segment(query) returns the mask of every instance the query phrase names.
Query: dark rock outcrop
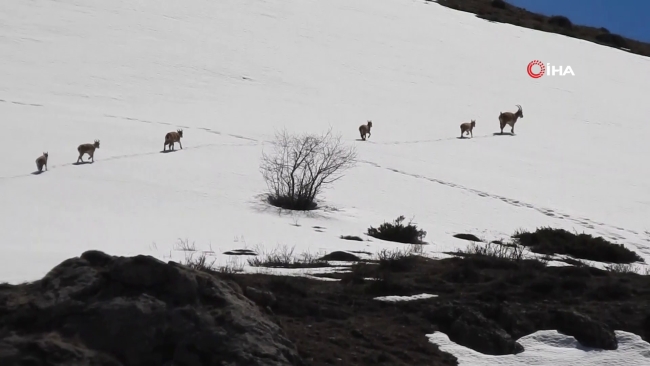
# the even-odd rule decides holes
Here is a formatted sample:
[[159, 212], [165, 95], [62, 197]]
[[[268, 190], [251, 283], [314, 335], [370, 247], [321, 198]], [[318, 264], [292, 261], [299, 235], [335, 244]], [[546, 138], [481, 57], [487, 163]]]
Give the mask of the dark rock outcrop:
[[583, 345], [589, 347], [607, 350], [616, 350], [618, 347], [618, 342], [614, 331], [605, 324], [600, 322], [595, 321], [583, 314], [574, 311], [566, 310], [553, 311], [555, 327], [560, 332], [572, 336]]
[[269, 306], [273, 306], [276, 302], [276, 298], [272, 292], [260, 290], [250, 286], [247, 286], [245, 290], [245, 295], [250, 299], [260, 306], [265, 307]]
[[457, 238], [474, 242], [481, 242], [483, 241], [476, 236], [472, 234], [460, 233], [458, 234], [453, 235], [453, 237]]
[[517, 342], [504, 330], [495, 322], [486, 318], [477, 310], [455, 303], [437, 308], [430, 313], [429, 320], [436, 324], [440, 327], [442, 332], [446, 333], [452, 341], [485, 354], [496, 355], [516, 354], [524, 351], [523, 346]]
[[342, 251], [334, 251], [320, 258], [321, 260], [330, 261], [347, 261], [351, 262], [360, 261], [360, 257], [357, 256], [351, 253], [346, 252]]
[[87, 251], [80, 257], [67, 260], [53, 269], [41, 280], [29, 284], [0, 287], [0, 365], [90, 365], [113, 366], [125, 365], [177, 366], [222, 365], [226, 366], [243, 365], [278, 366], [303, 364], [294, 345], [288, 340], [281, 329], [264, 315], [255, 304], [244, 296], [238, 286], [173, 262], [165, 263], [149, 256], [115, 257], [96, 251]]

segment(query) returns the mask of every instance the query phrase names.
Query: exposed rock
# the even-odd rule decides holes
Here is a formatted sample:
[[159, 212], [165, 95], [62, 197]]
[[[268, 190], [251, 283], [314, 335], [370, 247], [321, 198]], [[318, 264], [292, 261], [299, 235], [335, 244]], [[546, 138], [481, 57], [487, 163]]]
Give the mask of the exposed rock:
[[458, 233], [460, 234], [457, 234], [453, 235], [453, 237], [465, 240], [467, 240], [475, 242], [483, 242], [479, 238], [472, 234]]
[[276, 301], [276, 298], [272, 292], [268, 291], [259, 290], [251, 286], [247, 286], [245, 292], [246, 296], [260, 306], [265, 307], [274, 305]]
[[363, 239], [358, 236], [346, 235], [347, 236], [342, 236], [339, 238], [346, 240], [359, 241], [363, 241]]
[[555, 326], [559, 332], [572, 336], [583, 345], [589, 347], [607, 350], [616, 350], [618, 347], [618, 342], [616, 337], [614, 331], [605, 324], [595, 321], [583, 314], [568, 310], [559, 310], [554, 313], [555, 319]]
[[464, 346], [485, 354], [492, 355], [497, 355], [516, 354], [524, 351], [523, 346], [517, 342], [505, 331], [496, 323], [486, 318], [476, 310], [468, 307], [457, 304], [451, 304], [435, 309], [430, 315], [430, 320], [441, 328], [441, 331], [447, 334], [452, 341]]
[[359, 261], [360, 257], [350, 253], [342, 251], [336, 251], [326, 255], [319, 259], [322, 259], [320, 260], [333, 261]]
[[246, 256], [244, 255], [254, 256], [258, 255], [257, 253], [251, 250], [247, 249], [237, 249], [233, 250], [227, 251], [222, 254], [227, 255], [238, 255]]
[[27, 337], [12, 334], [4, 337], [0, 342], [0, 364], [9, 366], [18, 365], [37, 365], [60, 366], [74, 365], [85, 366], [121, 366], [123, 364], [107, 355], [95, 352], [85, 347], [73, 344], [65, 341], [56, 333]]
[[29, 284], [1, 287], [0, 292], [0, 365], [98, 365], [107, 366], [130, 365], [222, 365], [226, 366], [243, 365], [303, 365], [294, 346], [279, 327], [264, 316], [256, 306], [242, 294], [238, 286], [173, 262], [165, 263], [149, 256], [115, 257], [96, 251], [88, 251], [79, 258], [68, 259], [50, 271], [42, 280]]

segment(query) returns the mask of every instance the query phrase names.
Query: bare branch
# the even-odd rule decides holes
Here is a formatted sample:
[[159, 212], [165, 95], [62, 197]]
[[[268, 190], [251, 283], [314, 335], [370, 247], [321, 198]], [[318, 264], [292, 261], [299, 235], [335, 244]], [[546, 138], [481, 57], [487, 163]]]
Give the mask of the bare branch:
[[316, 198], [321, 192], [323, 188], [343, 177], [343, 172], [356, 164], [356, 152], [354, 147], [347, 147], [342, 144], [340, 136], [333, 136], [331, 128], [326, 132], [320, 135], [305, 134], [299, 135], [289, 135], [286, 130], [276, 133], [273, 153], [269, 154], [263, 153], [260, 169], [269, 191], [269, 201], [277, 206], [294, 209], [305, 209], [314, 208]]

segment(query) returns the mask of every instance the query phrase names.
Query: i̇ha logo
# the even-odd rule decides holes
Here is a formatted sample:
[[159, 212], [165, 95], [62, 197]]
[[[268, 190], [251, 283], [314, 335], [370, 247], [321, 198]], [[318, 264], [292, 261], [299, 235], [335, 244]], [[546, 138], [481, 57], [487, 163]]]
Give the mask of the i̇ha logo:
[[552, 76], [558, 75], [563, 76], [569, 74], [575, 77], [575, 75], [570, 65], [565, 67], [561, 66], [553, 66], [549, 63], [545, 64], [538, 60], [534, 60], [529, 63], [527, 67], [527, 71], [529, 76], [536, 79], [541, 77], [545, 75]]

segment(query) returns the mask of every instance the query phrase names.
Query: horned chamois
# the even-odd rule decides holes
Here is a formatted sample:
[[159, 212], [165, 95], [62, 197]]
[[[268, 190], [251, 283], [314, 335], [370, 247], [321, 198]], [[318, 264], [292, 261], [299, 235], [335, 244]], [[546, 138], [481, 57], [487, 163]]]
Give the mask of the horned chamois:
[[473, 128], [474, 128], [476, 124], [475, 120], [471, 120], [471, 122], [467, 122], [463, 123], [460, 125], [461, 133], [460, 138], [463, 138], [463, 135], [467, 133], [469, 133], [473, 139]]
[[516, 122], [518, 118], [523, 118], [523, 113], [521, 105], [516, 105], [518, 108], [517, 112], [500, 112], [499, 118], [500, 124], [501, 134], [503, 134], [503, 130], [506, 125], [509, 125], [511, 128], [511, 133], [514, 134], [514, 127]]
[[39, 173], [42, 172], [43, 167], [45, 167], [46, 172], [47, 170], [48, 152], [44, 152], [42, 156], [39, 157], [35, 160], [37, 167]]
[[89, 143], [79, 145], [78, 148], [79, 156], [77, 162], [77, 163], [82, 162], [83, 162], [83, 158], [82, 158], [84, 154], [88, 154], [92, 162], [94, 162], [94, 151], [100, 147], [100, 142], [99, 140], [95, 140], [93, 144]]
[[170, 145], [170, 150], [174, 150], [174, 146], [176, 142], [178, 142], [180, 146], [181, 150], [182, 149], [182, 145], [181, 141], [180, 141], [183, 136], [183, 131], [184, 130], [180, 129], [175, 132], [170, 132], [165, 135], [165, 140], [164, 147], [163, 151], [166, 151], [168, 145], [169, 147]]
[[371, 135], [370, 131], [372, 126], [372, 121], [368, 120], [367, 123], [367, 124], [362, 125], [359, 127], [359, 131], [361, 136], [361, 138], [364, 142], [366, 139], [366, 134], [369, 138]]

